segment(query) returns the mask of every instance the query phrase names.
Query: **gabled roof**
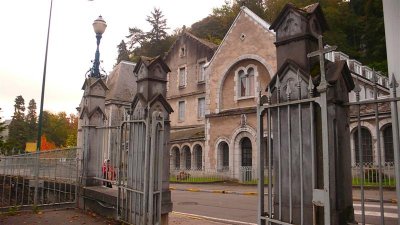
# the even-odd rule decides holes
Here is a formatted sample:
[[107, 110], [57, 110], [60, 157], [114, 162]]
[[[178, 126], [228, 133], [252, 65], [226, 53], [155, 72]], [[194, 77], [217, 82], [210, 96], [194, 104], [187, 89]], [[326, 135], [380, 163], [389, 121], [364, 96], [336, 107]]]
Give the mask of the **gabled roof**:
[[[152, 106], [154, 103], [159, 102], [160, 102], [167, 111], [168, 113], [172, 113], [173, 111], [172, 107], [170, 105], [162, 94], [158, 94], [149, 101], [149, 106]], [[147, 102], [146, 101], [145, 97], [140, 93], [137, 93], [134, 98], [132, 102], [131, 108], [134, 109], [139, 101], [143, 103]]]
[[246, 15], [253, 20], [267, 31], [274, 34], [275, 36], [275, 32], [271, 31], [270, 30], [270, 24], [268, 24], [268, 23], [253, 12], [251, 10], [244, 6], [242, 6], [241, 9], [235, 19], [227, 32], [224, 37], [222, 41], [215, 52], [209, 63], [206, 64], [207, 66], [211, 64], [214, 59], [221, 49], [224, 43], [234, 27], [236, 26], [236, 24], [241, 16], [242, 15]]
[[136, 106], [139, 101], [143, 103], [147, 101], [146, 100], [144, 96], [140, 93], [137, 93], [134, 98], [132, 102], [131, 107], [133, 109], [135, 109]]
[[149, 68], [153, 65], [157, 63], [161, 63], [160, 64], [166, 73], [170, 72], [170, 70], [168, 66], [164, 61], [161, 56], [157, 56], [152, 58], [151, 57], [141, 56], [139, 59], [139, 60], [134, 69], [134, 73], [137, 73], [139, 70], [142, 64], [143, 64], [148, 68]]
[[303, 8], [297, 8], [294, 4], [290, 3], [287, 3], [278, 15], [271, 25], [269, 29], [274, 30], [283, 22], [283, 20], [290, 11], [294, 11], [298, 13], [306, 18], [314, 14], [318, 17], [321, 26], [322, 32], [323, 32], [328, 29], [328, 25], [326, 20], [319, 3], [315, 3], [307, 6]]
[[166, 54], [164, 58], [166, 59], [167, 58], [178, 43], [181, 38], [186, 37], [189, 39], [193, 40], [203, 46], [213, 51], [216, 49], [217, 49], [218, 45], [215, 44], [206, 40], [199, 38], [192, 34], [187, 31], [183, 31], [171, 46]]
[[151, 101], [150, 99], [149, 105], [151, 106], [158, 101], [162, 104], [165, 109], [169, 114], [173, 112], [174, 112], [172, 108], [165, 98], [162, 94], [160, 94], [156, 95]]
[[267, 86], [266, 90], [267, 92], [268, 87], [273, 87], [271, 90], [275, 87], [275, 83], [277, 78], [281, 78], [284, 73], [286, 73], [287, 70], [291, 68], [296, 71], [299, 71], [300, 76], [302, 76], [304, 80], [305, 80], [308, 82], [307, 74], [309, 74], [301, 68], [296, 62], [290, 59], [286, 59], [279, 69], [273, 77], [270, 82]]
[[89, 112], [87, 107], [85, 105], [81, 111], [80, 115], [80, 119], [82, 119], [85, 114], [87, 114], [89, 119], [93, 116], [95, 112], [100, 112], [100, 114], [102, 114], [105, 118], [107, 117], [104, 111], [98, 106], [95, 108], [90, 112]]
[[[90, 83], [90, 87], [92, 87], [98, 83], [100, 83], [105, 90], [108, 90], [108, 88], [106, 84], [104, 83], [103, 79], [100, 78], [98, 79], [94, 82], [91, 85]], [[87, 78], [87, 80], [86, 78], [82, 87], [82, 90], [86, 90], [85, 89], [88, 84], [88, 80], [91, 78]]]

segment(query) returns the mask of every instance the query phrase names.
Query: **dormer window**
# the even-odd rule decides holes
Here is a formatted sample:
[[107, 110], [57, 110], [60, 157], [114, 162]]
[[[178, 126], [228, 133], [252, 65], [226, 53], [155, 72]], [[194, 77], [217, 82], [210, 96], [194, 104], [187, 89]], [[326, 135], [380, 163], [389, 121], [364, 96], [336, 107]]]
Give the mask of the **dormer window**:
[[186, 55], [186, 50], [185, 46], [183, 46], [180, 48], [179, 55], [181, 57], [187, 56]]

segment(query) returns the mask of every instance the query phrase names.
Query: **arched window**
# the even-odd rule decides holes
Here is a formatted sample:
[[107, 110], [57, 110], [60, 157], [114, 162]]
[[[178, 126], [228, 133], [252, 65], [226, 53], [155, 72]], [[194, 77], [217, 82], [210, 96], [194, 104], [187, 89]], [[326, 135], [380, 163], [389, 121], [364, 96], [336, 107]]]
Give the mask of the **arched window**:
[[171, 161], [171, 166], [173, 166], [175, 170], [179, 170], [180, 168], [180, 156], [179, 149], [176, 147], [174, 147], [172, 151]]
[[242, 159], [241, 166], [252, 166], [252, 147], [250, 139], [246, 137], [244, 137], [241, 141], [241, 153]]
[[191, 168], [191, 154], [190, 150], [188, 146], [185, 146], [183, 150], [183, 159], [185, 164], [184, 165], [184, 169], [190, 170]]
[[224, 141], [223, 141], [219, 143], [218, 148], [218, 170], [221, 171], [229, 171], [229, 145]]
[[[363, 163], [371, 163], [373, 162], [372, 145], [372, 138], [370, 133], [369, 130], [363, 127], [361, 129], [361, 148], [363, 155]], [[355, 150], [355, 155], [356, 163], [359, 163], [360, 161], [359, 149], [358, 136], [358, 130], [357, 127], [353, 135]]]
[[254, 68], [251, 67], [246, 70], [239, 70], [238, 74], [239, 86], [239, 97], [253, 96], [254, 94]]
[[195, 169], [200, 170], [202, 170], [202, 147], [200, 145], [196, 145], [194, 148], [194, 157]]
[[384, 128], [383, 132], [384, 148], [384, 152], [385, 162], [394, 162], [394, 155], [393, 140], [392, 127], [393, 126], [389, 125]]

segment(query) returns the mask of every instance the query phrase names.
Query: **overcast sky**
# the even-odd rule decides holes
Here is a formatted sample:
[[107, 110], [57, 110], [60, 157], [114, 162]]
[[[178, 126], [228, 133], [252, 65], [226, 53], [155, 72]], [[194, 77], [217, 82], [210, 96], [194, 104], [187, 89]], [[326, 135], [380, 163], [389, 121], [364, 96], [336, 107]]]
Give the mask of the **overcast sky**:
[[[167, 20], [167, 26], [173, 30], [184, 25], [188, 26], [210, 14], [213, 8], [223, 5], [226, 0], [147, 0], [143, 1], [133, 0], [53, 0], [51, 28], [48, 54], [44, 110], [55, 112], [75, 113], [83, 92], [81, 88], [84, 81], [85, 74], [92, 65], [91, 61], [94, 57], [96, 46], [96, 40], [92, 25], [93, 21], [101, 14], [108, 25], [100, 44], [100, 58], [103, 62], [102, 66], [107, 72], [111, 71], [117, 56], [117, 46], [128, 33], [128, 28], [135, 26], [145, 31], [150, 30], [150, 25], [145, 20], [146, 16], [156, 7], [161, 9]], [[1, 31], [0, 42], [0, 108], [2, 108], [0, 115], [4, 119], [11, 119], [15, 96], [23, 95], [27, 107], [29, 99], [35, 99], [39, 111], [48, 20], [50, 4], [50, 0], [1, 0], [0, 5], [0, 27]]]

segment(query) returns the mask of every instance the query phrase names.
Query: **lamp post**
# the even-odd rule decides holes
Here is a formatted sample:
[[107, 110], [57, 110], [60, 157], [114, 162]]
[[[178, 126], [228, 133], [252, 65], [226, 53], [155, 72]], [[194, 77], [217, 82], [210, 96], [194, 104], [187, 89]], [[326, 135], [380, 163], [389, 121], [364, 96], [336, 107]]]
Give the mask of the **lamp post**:
[[43, 109], [44, 99], [45, 85], [46, 75], [47, 61], [48, 49], [49, 39], [51, 20], [52, 10], [53, 0], [51, 0], [50, 7], [49, 17], [48, 24], [47, 38], [46, 43], [45, 56], [44, 65], [43, 76], [42, 85], [41, 96], [40, 107], [38, 123], [38, 131], [37, 142], [36, 151], [38, 152], [40, 151], [41, 143], [42, 128], [43, 116]]
[[89, 76], [95, 78], [101, 78], [99, 66], [100, 64], [100, 54], [99, 49], [100, 41], [105, 30], [107, 26], [106, 22], [104, 20], [101, 15], [93, 22], [93, 28], [96, 34], [97, 43], [97, 47], [95, 55], [95, 59], [93, 63], [93, 67], [91, 68], [91, 72]]

